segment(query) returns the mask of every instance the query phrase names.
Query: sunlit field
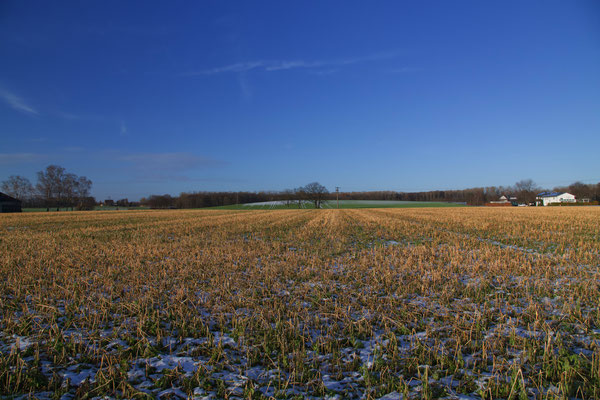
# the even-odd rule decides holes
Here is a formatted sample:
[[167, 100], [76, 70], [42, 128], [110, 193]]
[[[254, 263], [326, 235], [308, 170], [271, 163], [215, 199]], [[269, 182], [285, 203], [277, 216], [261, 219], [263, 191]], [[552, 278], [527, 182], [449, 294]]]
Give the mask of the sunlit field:
[[169, 398], [381, 398], [506, 398], [517, 399], [600, 398], [600, 207], [564, 208], [457, 208], [234, 211], [220, 210], [120, 211], [0, 215], [0, 394], [34, 395], [38, 398], [82, 397]]

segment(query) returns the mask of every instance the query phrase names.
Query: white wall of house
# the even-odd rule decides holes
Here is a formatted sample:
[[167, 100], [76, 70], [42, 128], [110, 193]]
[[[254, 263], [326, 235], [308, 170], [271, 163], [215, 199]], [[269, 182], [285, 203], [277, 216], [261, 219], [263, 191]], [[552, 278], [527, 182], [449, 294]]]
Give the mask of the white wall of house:
[[541, 201], [543, 206], [545, 206], [552, 203], [571, 202], [576, 202], [575, 196], [569, 193], [562, 193], [558, 195], [550, 197], [543, 197], [539, 198]]

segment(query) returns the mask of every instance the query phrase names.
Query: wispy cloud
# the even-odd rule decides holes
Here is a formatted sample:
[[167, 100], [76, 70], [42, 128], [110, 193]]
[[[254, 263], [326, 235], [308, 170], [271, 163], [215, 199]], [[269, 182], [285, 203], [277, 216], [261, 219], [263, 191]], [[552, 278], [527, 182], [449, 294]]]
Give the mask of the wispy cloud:
[[166, 152], [162, 153], [140, 153], [124, 155], [117, 155], [114, 160], [125, 162], [131, 164], [134, 169], [157, 174], [178, 172], [190, 170], [203, 167], [212, 167], [224, 165], [224, 162], [207, 157], [200, 156], [185, 152]]
[[39, 115], [38, 111], [28, 104], [23, 99], [16, 95], [4, 89], [0, 89], [0, 98], [7, 104], [11, 107], [16, 110], [27, 114], [36, 116]]
[[307, 69], [318, 68], [326, 66], [339, 65], [346, 65], [343, 60], [333, 61], [312, 61], [297, 60], [293, 61], [278, 61], [265, 66], [265, 71], [276, 71], [294, 69]]
[[47, 114], [66, 120], [73, 121], [91, 121], [102, 122], [107, 121], [113, 119], [107, 117], [95, 114], [83, 113], [76, 113], [66, 112], [58, 110], [59, 111], [51, 111]]
[[268, 65], [268, 61], [253, 61], [249, 62], [242, 62], [219, 67], [192, 72], [183, 75], [207, 75], [223, 73], [236, 72], [244, 72], [260, 68], [264, 68]]
[[20, 164], [24, 163], [35, 162], [44, 159], [46, 156], [42, 154], [30, 153], [0, 153], [0, 165], [15, 164]]
[[[21, 97], [14, 93], [0, 87], [0, 100], [16, 110], [33, 116], [39, 116], [40, 112]], [[101, 116], [89, 114], [78, 114], [57, 110], [47, 109], [42, 111], [41, 115], [60, 118], [65, 120], [74, 121], [90, 120], [93, 121], [101, 121], [107, 119]]]
[[311, 69], [326, 68], [331, 72], [333, 67], [340, 67], [367, 62], [381, 60], [390, 59], [396, 57], [396, 52], [382, 52], [360, 57], [325, 60], [257, 60], [237, 63], [196, 71], [186, 73], [182, 74], [186, 76], [211, 75], [225, 73], [238, 73], [256, 70], [260, 70], [270, 72], [297, 69]]

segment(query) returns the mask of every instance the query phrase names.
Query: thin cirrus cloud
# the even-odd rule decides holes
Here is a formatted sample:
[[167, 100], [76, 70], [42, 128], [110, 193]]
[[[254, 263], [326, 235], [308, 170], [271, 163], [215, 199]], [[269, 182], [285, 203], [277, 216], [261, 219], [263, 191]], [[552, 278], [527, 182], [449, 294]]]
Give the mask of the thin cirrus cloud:
[[44, 159], [46, 156], [42, 154], [30, 153], [22, 152], [24, 153], [0, 153], [0, 165], [9, 165], [36, 162]]
[[149, 171], [155, 171], [156, 173], [167, 172], [181, 172], [206, 167], [215, 167], [225, 165], [223, 161], [217, 160], [207, 157], [200, 156], [185, 152], [167, 152], [163, 153], [141, 153], [116, 156], [116, 160], [127, 163], [137, 170], [148, 172]]
[[381, 60], [390, 59], [396, 57], [396, 52], [382, 52], [360, 57], [326, 60], [314, 60], [310, 61], [302, 60], [258, 60], [231, 64], [208, 69], [190, 72], [183, 74], [187, 76], [208, 75], [227, 73], [238, 73], [256, 70], [261, 70], [267, 72], [279, 71], [297, 69], [312, 69], [327, 68], [330, 73], [333, 67], [340, 67], [367, 62]]
[[36, 108], [31, 105], [21, 97], [14, 93], [0, 86], [0, 102], [3, 102], [15, 110], [31, 116], [47, 116], [56, 117], [67, 120], [104, 120], [105, 118], [97, 115], [81, 114], [77, 114], [56, 110], [52, 111], [42, 110], [42, 113]]
[[27, 102], [20, 97], [15, 94], [4, 89], [0, 89], [0, 98], [8, 105], [14, 109], [20, 112], [31, 115], [35, 116], [39, 115], [38, 111], [27, 103]]

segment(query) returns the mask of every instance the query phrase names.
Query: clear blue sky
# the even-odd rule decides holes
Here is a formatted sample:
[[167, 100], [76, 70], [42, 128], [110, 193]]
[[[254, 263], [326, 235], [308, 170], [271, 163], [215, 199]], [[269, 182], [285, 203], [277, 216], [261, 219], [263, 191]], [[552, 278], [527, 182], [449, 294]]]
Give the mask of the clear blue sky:
[[36, 172], [53, 163], [93, 180], [93, 193], [98, 199], [127, 197], [133, 200], [151, 194], [201, 190], [277, 190], [319, 181], [330, 189], [411, 191], [511, 184], [526, 177], [547, 188], [580, 180], [588, 183], [600, 181], [600, 3], [596, 1], [413, 1], [409, 2], [297, 1], [252, 2], [248, 1], [148, 2], [112, 1], [0, 1], [0, 181], [15, 173], [36, 181]]

